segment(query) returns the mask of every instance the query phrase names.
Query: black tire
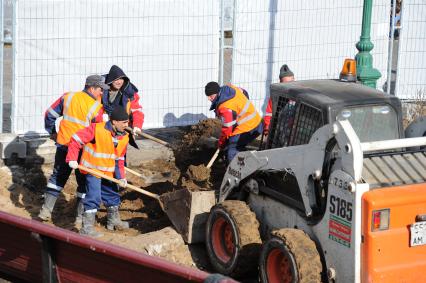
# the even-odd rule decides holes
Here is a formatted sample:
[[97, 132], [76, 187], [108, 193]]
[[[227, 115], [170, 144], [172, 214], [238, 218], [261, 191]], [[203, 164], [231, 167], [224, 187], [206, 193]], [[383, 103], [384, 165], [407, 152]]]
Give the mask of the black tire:
[[217, 272], [229, 276], [237, 278], [247, 274], [251, 271], [257, 271], [257, 265], [261, 244], [261, 240], [259, 230], [259, 224], [254, 213], [250, 209], [245, 202], [234, 200], [228, 200], [216, 205], [211, 209], [206, 228], [206, 244], [209, 258], [212, 265]]
[[279, 282], [294, 283], [312, 283], [321, 282], [321, 278], [322, 266], [319, 254], [314, 243], [304, 231], [296, 229], [282, 229], [272, 232], [272, 237], [263, 244], [260, 257], [260, 274], [261, 282], [266, 283], [275, 283]]

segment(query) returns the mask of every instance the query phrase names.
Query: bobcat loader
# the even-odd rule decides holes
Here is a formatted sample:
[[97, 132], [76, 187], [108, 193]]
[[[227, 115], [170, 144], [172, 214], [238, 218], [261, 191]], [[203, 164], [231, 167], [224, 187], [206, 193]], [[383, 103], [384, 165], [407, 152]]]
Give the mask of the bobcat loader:
[[258, 269], [261, 282], [426, 282], [426, 157], [424, 149], [426, 142], [424, 137], [404, 138], [400, 100], [377, 90], [355, 83], [332, 80], [311, 80], [271, 85], [271, 96], [273, 103], [273, 114], [270, 132], [264, 150], [241, 152], [229, 164], [219, 191], [217, 203], [210, 211], [206, 229], [206, 245], [211, 263], [218, 272], [240, 278]]

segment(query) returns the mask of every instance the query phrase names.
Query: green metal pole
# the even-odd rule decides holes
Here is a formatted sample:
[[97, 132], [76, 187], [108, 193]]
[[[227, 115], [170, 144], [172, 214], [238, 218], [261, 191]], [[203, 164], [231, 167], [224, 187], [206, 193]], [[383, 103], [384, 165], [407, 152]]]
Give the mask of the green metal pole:
[[359, 81], [363, 84], [371, 87], [376, 89], [376, 84], [377, 80], [381, 77], [381, 73], [377, 69], [373, 68], [373, 59], [370, 53], [374, 46], [370, 39], [371, 22], [372, 8], [372, 4], [373, 0], [364, 0], [363, 13], [362, 24], [362, 28], [360, 40], [356, 45], [356, 47], [359, 51], [355, 58], [357, 63], [357, 76]]

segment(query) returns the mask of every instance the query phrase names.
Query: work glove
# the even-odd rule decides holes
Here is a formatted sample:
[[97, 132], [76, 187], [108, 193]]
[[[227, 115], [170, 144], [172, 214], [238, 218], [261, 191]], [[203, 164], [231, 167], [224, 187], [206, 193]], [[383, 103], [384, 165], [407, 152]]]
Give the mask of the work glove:
[[137, 136], [141, 134], [142, 130], [141, 129], [137, 127], [133, 127], [132, 132], [133, 135]]
[[127, 180], [125, 179], [121, 179], [120, 178], [119, 183], [120, 181], [119, 186], [125, 188], [127, 187]]
[[110, 120], [109, 117], [109, 115], [105, 113], [102, 115], [102, 118], [103, 122], [106, 122]]
[[79, 164], [78, 163], [77, 161], [69, 161], [68, 166], [69, 164], [69, 167], [73, 169], [77, 169]]

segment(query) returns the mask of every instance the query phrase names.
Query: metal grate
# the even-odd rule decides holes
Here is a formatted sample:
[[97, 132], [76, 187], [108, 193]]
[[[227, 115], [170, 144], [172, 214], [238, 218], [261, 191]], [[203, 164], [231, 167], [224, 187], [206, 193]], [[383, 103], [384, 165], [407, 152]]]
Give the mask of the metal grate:
[[289, 102], [294, 104], [294, 102], [285, 97], [279, 97], [277, 107], [272, 118], [271, 125], [270, 133], [268, 137], [267, 148], [275, 148], [285, 146], [287, 145], [288, 137], [289, 137], [288, 132], [286, 136], [286, 128], [289, 121], [289, 115], [288, 111], [284, 111], [289, 103]]
[[371, 188], [376, 188], [401, 185], [418, 183], [422, 183], [426, 181], [426, 152], [417, 152], [415, 153], [398, 153], [386, 155], [371, 156], [364, 158], [364, 163], [362, 175], [363, 181], [369, 184]]
[[321, 116], [321, 111], [311, 107], [304, 104], [301, 104], [298, 112], [296, 116], [296, 122], [294, 126], [293, 134], [291, 138], [291, 142], [290, 145], [299, 145], [308, 143], [311, 137], [316, 130], [323, 125], [322, 114]]

